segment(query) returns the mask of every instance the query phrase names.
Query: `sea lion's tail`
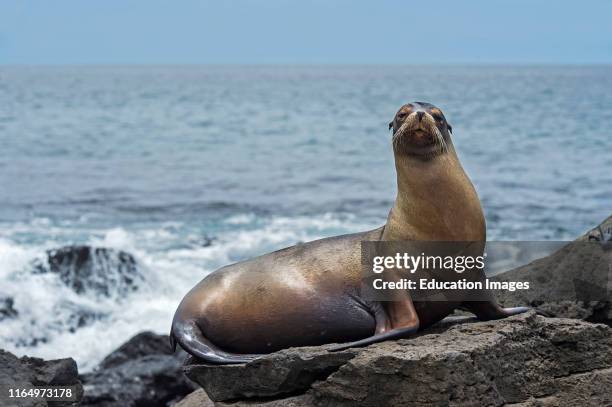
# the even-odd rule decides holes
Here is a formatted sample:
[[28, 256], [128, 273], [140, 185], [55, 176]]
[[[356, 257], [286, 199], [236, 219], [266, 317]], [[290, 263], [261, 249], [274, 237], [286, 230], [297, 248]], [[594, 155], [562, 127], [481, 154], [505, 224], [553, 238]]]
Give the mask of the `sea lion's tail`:
[[247, 363], [263, 355], [253, 354], [235, 354], [223, 351], [206, 338], [203, 333], [194, 320], [179, 321], [173, 321], [170, 336], [170, 345], [174, 351], [177, 343], [186, 351], [192, 355], [208, 363], [217, 364], [232, 364]]

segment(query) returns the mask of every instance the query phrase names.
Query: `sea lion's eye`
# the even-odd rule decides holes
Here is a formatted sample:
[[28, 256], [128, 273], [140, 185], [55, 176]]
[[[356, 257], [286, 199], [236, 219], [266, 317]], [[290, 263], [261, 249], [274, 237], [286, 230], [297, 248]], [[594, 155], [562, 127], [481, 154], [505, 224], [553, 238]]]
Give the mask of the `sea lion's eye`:
[[406, 113], [404, 112], [399, 112], [397, 116], [399, 119], [403, 119], [406, 115]]
[[443, 117], [441, 115], [435, 114], [434, 113], [433, 118], [437, 121], [441, 122], [443, 121]]

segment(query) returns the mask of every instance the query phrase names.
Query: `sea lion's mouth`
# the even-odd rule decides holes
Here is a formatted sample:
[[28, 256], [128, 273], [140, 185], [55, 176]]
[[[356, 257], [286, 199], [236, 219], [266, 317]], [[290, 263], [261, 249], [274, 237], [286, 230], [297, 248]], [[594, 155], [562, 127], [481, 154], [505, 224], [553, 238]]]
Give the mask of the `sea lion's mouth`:
[[442, 134], [435, 124], [426, 122], [414, 123], [414, 120], [410, 121], [407, 120], [395, 133], [393, 137], [393, 146], [397, 153], [424, 158], [431, 158], [445, 153], [448, 149], [447, 144]]

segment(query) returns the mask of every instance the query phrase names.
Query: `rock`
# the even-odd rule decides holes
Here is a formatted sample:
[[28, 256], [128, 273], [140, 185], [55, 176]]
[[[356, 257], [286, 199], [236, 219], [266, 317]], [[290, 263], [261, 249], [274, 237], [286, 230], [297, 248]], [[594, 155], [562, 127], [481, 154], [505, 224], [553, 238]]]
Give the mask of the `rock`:
[[[219, 401], [243, 398], [268, 397], [302, 391], [315, 382], [324, 379], [355, 356], [354, 351], [338, 352], [329, 352], [322, 346], [289, 349], [276, 353], [276, 357], [265, 357], [247, 365], [248, 369], [236, 369], [234, 365], [215, 366], [199, 365], [195, 359], [190, 358], [191, 363], [197, 364], [186, 366], [185, 372], [189, 378], [203, 386], [212, 400]], [[251, 379], [259, 376], [263, 381]]]
[[588, 372], [574, 375], [567, 378], [558, 378], [557, 394], [536, 398], [531, 398], [524, 402], [506, 405], [506, 407], [535, 407], [580, 406], [610, 406], [612, 402], [609, 391], [602, 391], [602, 389], [608, 389], [612, 388], [612, 369], [604, 369], [593, 372]]
[[169, 355], [174, 355], [169, 345], [168, 337], [164, 335], [159, 335], [149, 331], [145, 331], [137, 334], [106, 357], [100, 363], [98, 369], [104, 369], [111, 368], [141, 357], [154, 354]]
[[592, 322], [601, 322], [612, 326], [612, 244], [606, 231], [612, 230], [612, 215], [600, 225], [549, 256], [539, 259], [521, 267], [494, 276], [491, 280], [504, 281], [530, 281], [530, 290], [504, 291], [497, 291], [497, 299], [506, 306], [529, 305], [545, 312], [552, 316], [583, 319]]
[[212, 407], [215, 405], [203, 389], [198, 389], [190, 394], [179, 402], [173, 406], [175, 407]]
[[[72, 386], [75, 396], [75, 402], [66, 402], [61, 405], [70, 406], [78, 406], [78, 400], [82, 397], [83, 389], [78, 377], [77, 364], [72, 358], [52, 360], [45, 360], [37, 358], [26, 357], [18, 358], [14, 355], [8, 352], [0, 350], [0, 388], [4, 393], [7, 388], [26, 388], [34, 386], [40, 387], [57, 386]], [[3, 398], [5, 394], [0, 394], [0, 405], [5, 406], [45, 406], [48, 404], [42, 399], [32, 399], [34, 398], [22, 399], [18, 405], [13, 399]]]
[[194, 390], [196, 386], [184, 377], [181, 370], [182, 364], [186, 356], [185, 352], [172, 353], [167, 335], [159, 335], [149, 332], [141, 332], [107, 356], [93, 372], [82, 375], [85, 391], [85, 395], [82, 402], [83, 406], [117, 407], [138, 406], [165, 406], [171, 402], [179, 400]]
[[205, 235], [197, 237], [191, 238], [188, 240], [190, 247], [210, 247], [217, 239], [218, 238], [206, 235]]
[[17, 310], [15, 310], [14, 305], [14, 298], [7, 296], [2, 296], [0, 299], [0, 321], [7, 319], [16, 317], [18, 314]]
[[140, 272], [135, 258], [129, 253], [106, 248], [96, 248], [88, 246], [67, 246], [59, 249], [48, 251], [46, 264], [41, 263], [35, 264], [35, 271], [41, 273], [53, 273], [58, 274], [62, 282], [79, 294], [88, 293], [110, 297], [119, 297], [138, 288], [138, 283], [144, 279]]
[[61, 301], [54, 305], [53, 309], [56, 314], [64, 316], [61, 325], [56, 328], [60, 331], [65, 331], [74, 332], [78, 329], [91, 324], [96, 321], [106, 318], [109, 314], [81, 304], [76, 304], [69, 301]]
[[[111, 298], [117, 301], [123, 301], [129, 293], [138, 289], [144, 278], [134, 257], [128, 253], [111, 249], [82, 246], [68, 246], [48, 251], [46, 259], [34, 261], [32, 273], [57, 275], [58, 279], [81, 297], [68, 295], [57, 299], [48, 310], [49, 318], [34, 321], [35, 328], [30, 328], [26, 335], [13, 339], [16, 346], [35, 346], [50, 339], [52, 334], [58, 332], [74, 332], [95, 322], [109, 317], [108, 307], [98, 307], [97, 302], [90, 299], [100, 299]], [[0, 319], [2, 319], [2, 308], [0, 304]]]
[[201, 364], [191, 357], [186, 363], [185, 373], [204, 388], [212, 400], [222, 404], [261, 406], [409, 406], [554, 405], [602, 406], [612, 404], [612, 329], [605, 325], [570, 319], [545, 318], [531, 312], [497, 321], [442, 324], [411, 338], [331, 353], [326, 350], [328, 346], [286, 349], [266, 356], [247, 364], [217, 366]]

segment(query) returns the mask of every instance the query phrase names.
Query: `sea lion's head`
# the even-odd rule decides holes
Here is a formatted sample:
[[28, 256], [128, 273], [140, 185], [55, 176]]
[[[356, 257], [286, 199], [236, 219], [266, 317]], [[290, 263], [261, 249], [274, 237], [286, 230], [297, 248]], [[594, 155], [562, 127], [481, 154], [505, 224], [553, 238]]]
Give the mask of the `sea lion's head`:
[[423, 102], [414, 102], [403, 105], [397, 112], [392, 122], [389, 123], [389, 129], [393, 131], [393, 146], [395, 154], [415, 157], [424, 160], [432, 159], [447, 152], [450, 141], [451, 127], [447, 122], [442, 111], [432, 104]]

